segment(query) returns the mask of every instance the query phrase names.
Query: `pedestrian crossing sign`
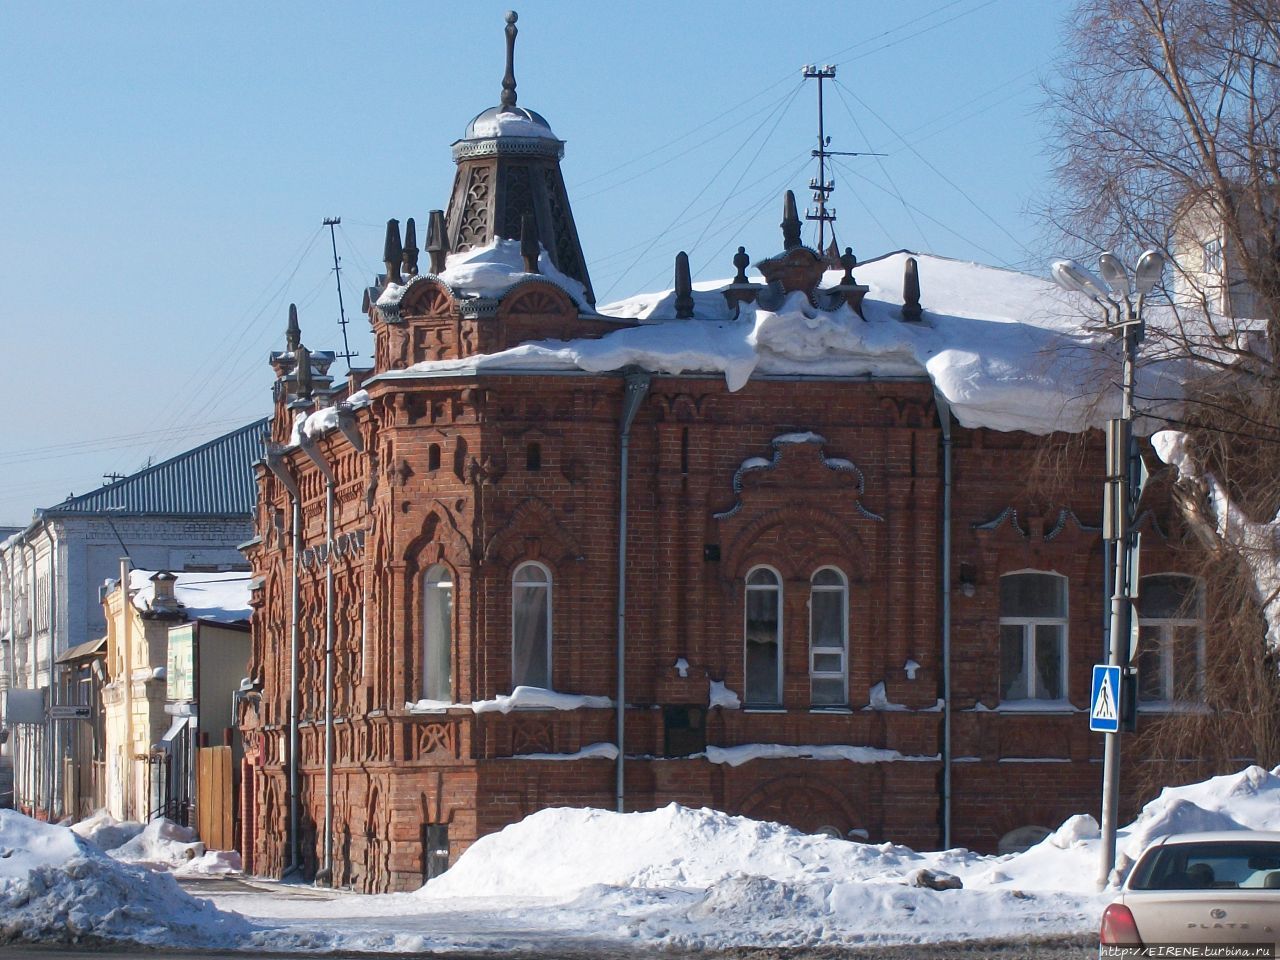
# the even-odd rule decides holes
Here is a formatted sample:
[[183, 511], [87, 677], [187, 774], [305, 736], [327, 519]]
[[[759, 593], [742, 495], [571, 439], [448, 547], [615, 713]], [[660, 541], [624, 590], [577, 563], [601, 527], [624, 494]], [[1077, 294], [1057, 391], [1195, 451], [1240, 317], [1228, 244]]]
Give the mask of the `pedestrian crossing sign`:
[[1112, 733], [1120, 731], [1121, 666], [1094, 665], [1090, 703], [1090, 731]]

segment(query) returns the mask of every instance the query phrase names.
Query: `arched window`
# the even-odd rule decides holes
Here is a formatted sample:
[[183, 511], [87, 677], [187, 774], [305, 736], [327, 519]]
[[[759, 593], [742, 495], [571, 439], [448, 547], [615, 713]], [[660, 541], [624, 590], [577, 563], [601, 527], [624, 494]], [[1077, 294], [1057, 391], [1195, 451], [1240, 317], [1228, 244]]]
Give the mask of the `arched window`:
[[1022, 572], [1001, 576], [1000, 588], [1001, 696], [1003, 700], [1059, 700], [1065, 698], [1068, 581], [1065, 577], [1054, 573]]
[[838, 569], [828, 567], [819, 570], [812, 576], [809, 609], [811, 706], [842, 706], [847, 704], [848, 589], [846, 578]]
[[745, 618], [745, 689], [747, 706], [779, 706], [782, 702], [782, 580], [775, 571], [766, 567], [758, 567], [750, 571], [746, 579]]
[[452, 702], [451, 656], [452, 652], [452, 602], [453, 584], [450, 570], [438, 564], [430, 567], [424, 574], [422, 583], [423, 623], [422, 695], [426, 699]]
[[512, 672], [513, 687], [523, 685], [551, 689], [551, 597], [552, 579], [548, 569], [538, 563], [528, 562], [518, 567], [513, 576], [512, 599], [513, 621]]
[[1199, 580], [1185, 575], [1161, 574], [1142, 578], [1137, 602], [1139, 635], [1138, 648], [1138, 696], [1140, 705], [1152, 706], [1177, 702], [1196, 702], [1202, 699], [1204, 664], [1203, 594]]

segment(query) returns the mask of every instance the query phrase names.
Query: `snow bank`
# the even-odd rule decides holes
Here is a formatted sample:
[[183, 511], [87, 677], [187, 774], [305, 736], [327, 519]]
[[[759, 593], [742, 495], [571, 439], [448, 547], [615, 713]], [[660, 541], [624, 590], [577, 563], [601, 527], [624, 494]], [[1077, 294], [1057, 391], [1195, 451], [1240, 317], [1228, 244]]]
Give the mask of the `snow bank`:
[[225, 948], [249, 936], [254, 928], [241, 917], [220, 911], [207, 901], [193, 898], [180, 889], [172, 877], [117, 863], [67, 828], [34, 821], [14, 811], [0, 810], [0, 943], [17, 941], [74, 942], [98, 938], [143, 944]]
[[119, 821], [105, 809], [99, 809], [89, 817], [74, 824], [70, 828], [72, 832], [104, 851], [109, 851], [133, 839], [143, 830], [143, 825], [135, 821]]
[[938, 761], [940, 756], [906, 756], [895, 750], [852, 745], [793, 745], [756, 743], [724, 748], [713, 746], [706, 746], [706, 758], [710, 763], [725, 764], [735, 767], [756, 759], [775, 759], [792, 758], [818, 760], [842, 760], [858, 763], [872, 763], [902, 761]]
[[[193, 619], [205, 619], [226, 623], [248, 620], [250, 616], [250, 572], [192, 572], [175, 574], [174, 593], [176, 598], [186, 609], [187, 616]], [[150, 579], [157, 571], [133, 569], [129, 574], [129, 586], [133, 596], [133, 606], [140, 611], [148, 611], [154, 601], [154, 585]]]
[[148, 823], [143, 830], [128, 842], [110, 851], [110, 856], [119, 861], [160, 870], [166, 870], [181, 866], [203, 856], [206, 852], [205, 845], [196, 839], [196, 830], [180, 826], [166, 819], [157, 819]]

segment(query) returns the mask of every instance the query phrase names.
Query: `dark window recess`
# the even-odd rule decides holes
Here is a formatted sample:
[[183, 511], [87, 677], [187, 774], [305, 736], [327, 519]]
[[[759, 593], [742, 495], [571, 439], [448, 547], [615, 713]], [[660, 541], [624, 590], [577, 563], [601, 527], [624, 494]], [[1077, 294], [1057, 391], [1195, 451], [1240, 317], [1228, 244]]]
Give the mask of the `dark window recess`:
[[711, 562], [719, 562], [721, 558], [720, 545], [716, 544], [704, 544], [704, 561]]
[[704, 752], [706, 747], [705, 720], [705, 709], [697, 705], [675, 705], [663, 707], [664, 731], [664, 757], [681, 757]]
[[681, 433], [681, 473], [686, 476], [689, 472], [689, 430], [686, 426]]
[[527, 445], [526, 456], [526, 469], [530, 471], [536, 471], [540, 470], [542, 462], [541, 448], [539, 443], [531, 443]]
[[449, 849], [448, 824], [423, 824], [422, 829], [423, 863], [423, 872], [424, 880], [429, 880], [444, 873], [449, 868]]
[[441, 456], [439, 444], [430, 444], [428, 448], [428, 470], [437, 470], [440, 466]]

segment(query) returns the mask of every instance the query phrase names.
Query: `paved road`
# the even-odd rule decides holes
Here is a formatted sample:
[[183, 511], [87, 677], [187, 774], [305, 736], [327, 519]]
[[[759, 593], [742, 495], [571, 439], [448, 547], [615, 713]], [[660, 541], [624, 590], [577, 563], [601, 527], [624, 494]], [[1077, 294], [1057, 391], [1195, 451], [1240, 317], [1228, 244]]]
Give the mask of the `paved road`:
[[[995, 942], [942, 945], [922, 945], [857, 949], [745, 949], [707, 953], [674, 953], [655, 950], [619, 952], [613, 945], [602, 950], [580, 949], [550, 953], [519, 952], [513, 953], [379, 954], [375, 956], [412, 960], [416, 957], [455, 960], [498, 960], [507, 956], [515, 960], [644, 960], [647, 956], [659, 960], [989, 960], [1092, 960], [1097, 954], [1096, 944], [1082, 941], [1058, 941], [1049, 943]], [[0, 960], [106, 960], [113, 957], [142, 957], [148, 960], [246, 960], [247, 953], [186, 952], [106, 949], [97, 951], [46, 947], [0, 947]], [[332, 953], [320, 955], [326, 960], [370, 960], [371, 954]], [[283, 955], [300, 960], [305, 954]]]

